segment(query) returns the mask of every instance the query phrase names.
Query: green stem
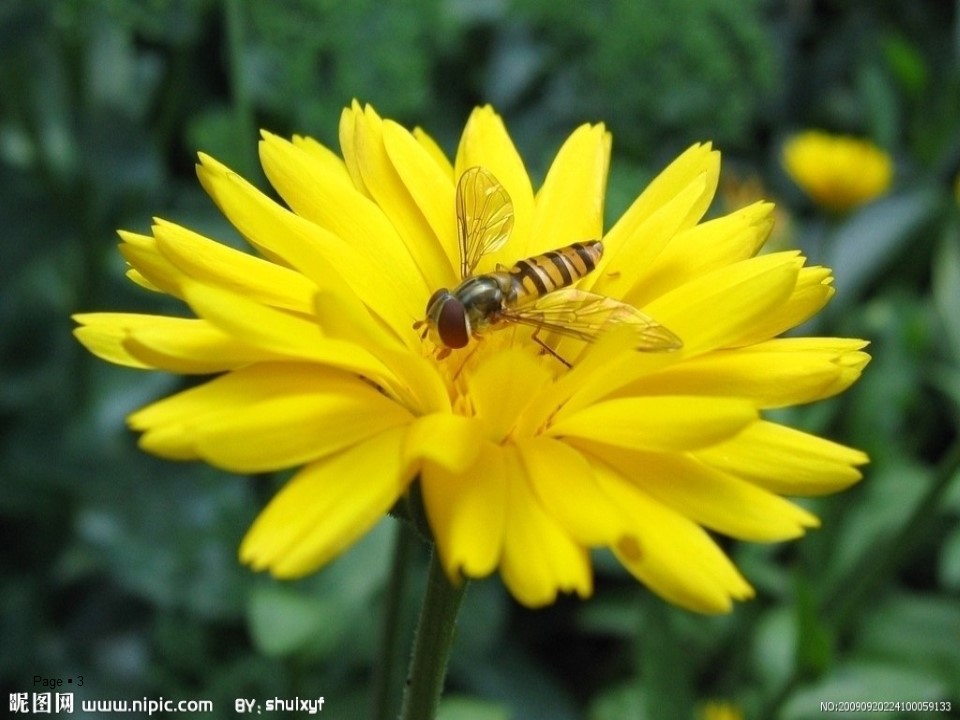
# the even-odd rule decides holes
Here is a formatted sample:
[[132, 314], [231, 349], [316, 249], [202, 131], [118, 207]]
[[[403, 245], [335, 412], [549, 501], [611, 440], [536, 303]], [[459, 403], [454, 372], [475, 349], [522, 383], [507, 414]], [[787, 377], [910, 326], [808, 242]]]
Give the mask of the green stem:
[[428, 582], [417, 629], [400, 720], [431, 720], [435, 717], [445, 677], [447, 664], [453, 642], [456, 624], [456, 618], [467, 584], [464, 579], [457, 588], [451, 585], [444, 572], [435, 547], [431, 555]]
[[376, 720], [386, 720], [395, 717], [395, 696], [399, 697], [399, 678], [401, 662], [399, 649], [402, 631], [402, 619], [410, 556], [417, 536], [406, 522], [400, 521], [397, 525], [392, 563], [384, 600], [384, 607], [379, 646], [379, 660], [374, 670], [373, 687], [372, 717]]

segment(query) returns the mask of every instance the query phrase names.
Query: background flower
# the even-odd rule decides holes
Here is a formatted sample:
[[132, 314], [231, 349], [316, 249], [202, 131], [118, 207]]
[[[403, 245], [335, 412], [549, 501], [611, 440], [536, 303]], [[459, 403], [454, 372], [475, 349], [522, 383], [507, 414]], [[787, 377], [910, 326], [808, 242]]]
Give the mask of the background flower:
[[743, 715], [739, 708], [734, 704], [725, 702], [711, 701], [703, 705], [700, 710], [700, 717], [704, 720], [743, 720]]
[[830, 210], [847, 211], [877, 198], [889, 189], [893, 176], [893, 165], [890, 156], [868, 141], [848, 136], [832, 135], [821, 131], [811, 130], [792, 136], [784, 145], [782, 158], [785, 171], [818, 204]]

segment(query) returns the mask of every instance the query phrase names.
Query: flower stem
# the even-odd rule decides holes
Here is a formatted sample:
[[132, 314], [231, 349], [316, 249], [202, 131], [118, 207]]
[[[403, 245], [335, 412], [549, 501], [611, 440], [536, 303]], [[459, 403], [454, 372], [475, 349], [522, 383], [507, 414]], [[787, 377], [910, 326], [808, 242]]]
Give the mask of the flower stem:
[[417, 536], [408, 523], [401, 521], [396, 523], [396, 536], [390, 574], [386, 589], [379, 647], [379, 661], [374, 669], [372, 715], [375, 720], [388, 720], [395, 717], [401, 673], [400, 643], [403, 627], [402, 619], [411, 553]]
[[453, 642], [456, 624], [456, 618], [467, 584], [464, 579], [457, 588], [451, 584], [444, 572], [435, 547], [431, 556], [427, 586], [416, 633], [400, 720], [431, 720], [435, 717], [445, 677], [447, 664]]

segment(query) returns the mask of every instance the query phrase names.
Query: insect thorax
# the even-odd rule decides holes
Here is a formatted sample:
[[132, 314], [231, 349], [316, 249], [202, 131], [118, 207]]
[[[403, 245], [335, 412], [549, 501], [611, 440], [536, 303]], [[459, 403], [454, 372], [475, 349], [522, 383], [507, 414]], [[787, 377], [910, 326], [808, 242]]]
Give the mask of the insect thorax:
[[517, 291], [513, 279], [508, 272], [494, 272], [468, 278], [452, 292], [462, 303], [469, 320], [472, 331], [478, 331], [491, 324], [495, 323], [500, 313], [514, 303]]

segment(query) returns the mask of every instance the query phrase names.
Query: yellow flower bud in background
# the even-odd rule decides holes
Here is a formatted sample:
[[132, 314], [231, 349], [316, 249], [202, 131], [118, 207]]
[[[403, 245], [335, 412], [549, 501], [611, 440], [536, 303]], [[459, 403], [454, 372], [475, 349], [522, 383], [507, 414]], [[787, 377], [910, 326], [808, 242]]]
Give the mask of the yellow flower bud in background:
[[893, 175], [893, 164], [890, 155], [868, 141], [849, 136], [833, 135], [816, 129], [792, 136], [783, 146], [782, 163], [787, 173], [799, 187], [819, 205], [831, 211], [845, 212], [871, 201], [884, 194], [890, 187]]

